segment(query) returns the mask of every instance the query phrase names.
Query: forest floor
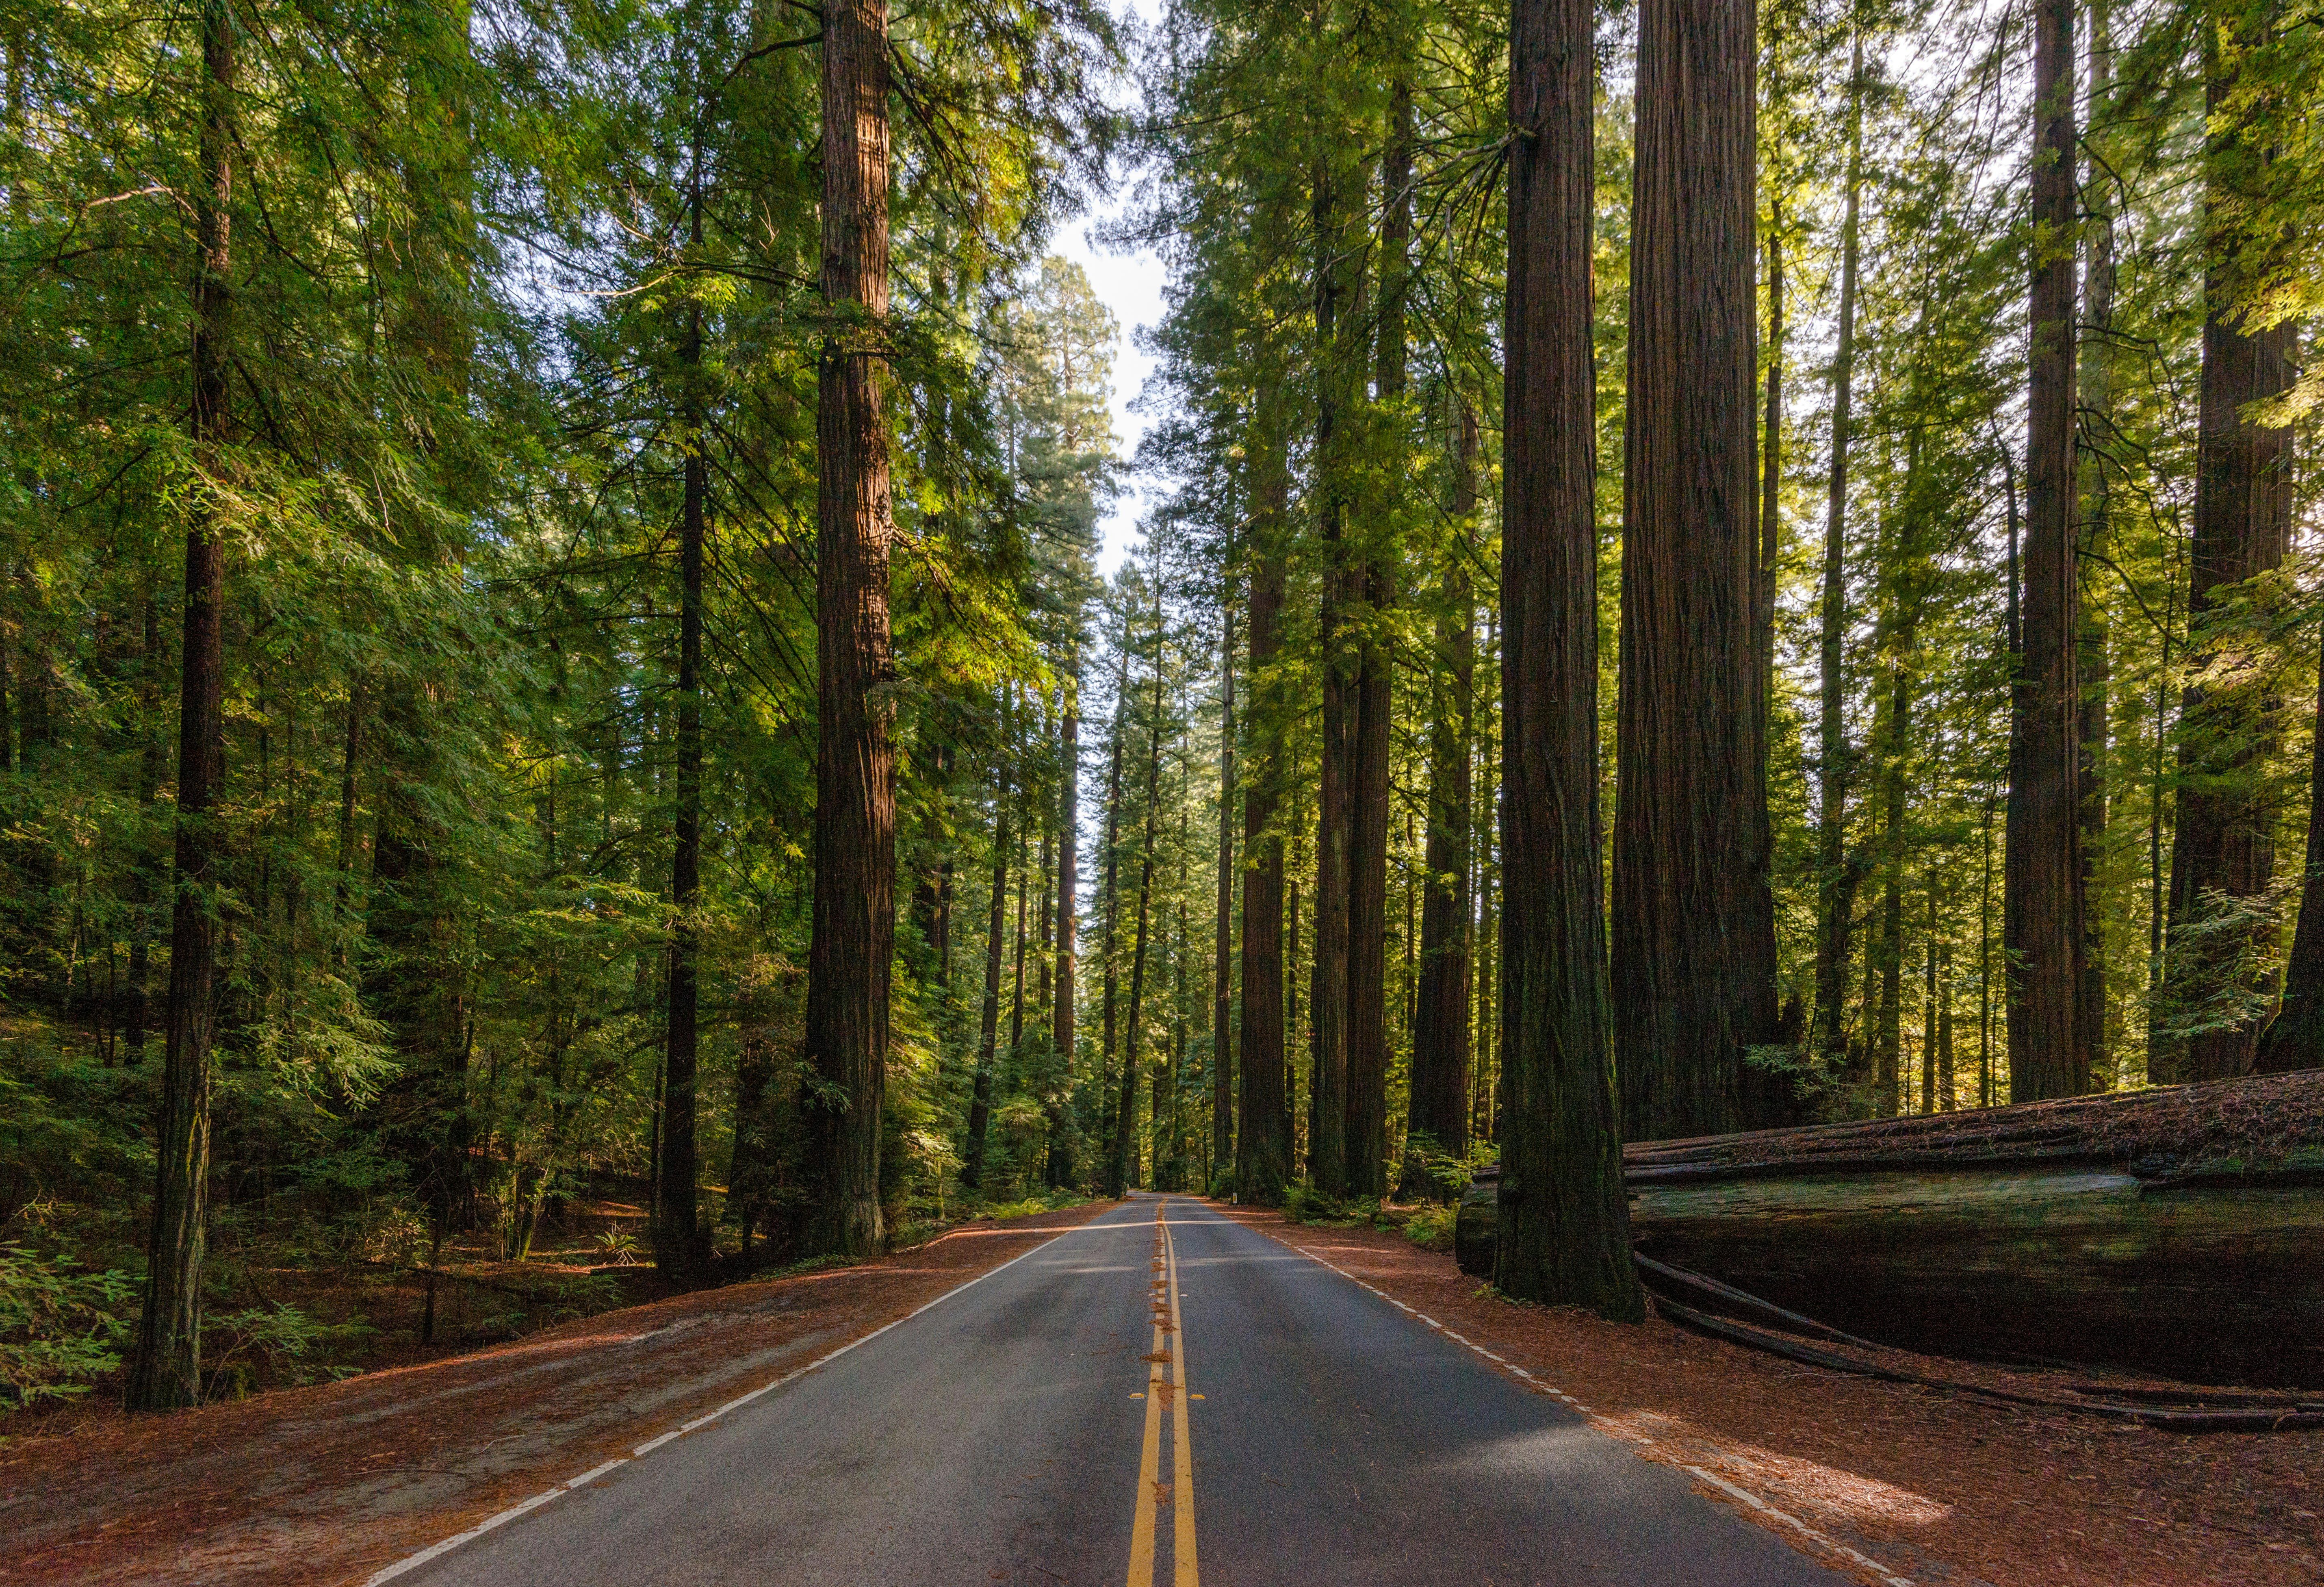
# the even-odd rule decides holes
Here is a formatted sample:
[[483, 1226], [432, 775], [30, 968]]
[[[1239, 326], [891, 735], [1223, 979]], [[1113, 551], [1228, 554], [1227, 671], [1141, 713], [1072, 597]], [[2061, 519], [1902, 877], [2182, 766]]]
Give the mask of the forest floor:
[[[2324, 1582], [2324, 1431], [2185, 1435], [2071, 1414], [2002, 1406], [1804, 1366], [1684, 1330], [1657, 1316], [1637, 1327], [1605, 1323], [1580, 1309], [1514, 1304], [1458, 1270], [1452, 1255], [1420, 1249], [1396, 1231], [1290, 1222], [1276, 1212], [1232, 1208], [1230, 1214], [1387, 1294], [1581, 1402], [1597, 1426], [1654, 1460], [1704, 1472], [1856, 1549], [1914, 1582], [1990, 1583], [1994, 1587], [2171, 1587], [2231, 1582], [2259, 1587]], [[1979, 1382], [2013, 1375], [1982, 1368]]]
[[362, 1581], [373, 1571], [888, 1324], [1111, 1204], [1100, 1203], [1001, 1223], [973, 1222], [923, 1245], [869, 1263], [695, 1292], [567, 1324], [501, 1347], [161, 1416], [88, 1416], [68, 1433], [20, 1438], [0, 1447], [0, 1583], [198, 1582], [251, 1587]]

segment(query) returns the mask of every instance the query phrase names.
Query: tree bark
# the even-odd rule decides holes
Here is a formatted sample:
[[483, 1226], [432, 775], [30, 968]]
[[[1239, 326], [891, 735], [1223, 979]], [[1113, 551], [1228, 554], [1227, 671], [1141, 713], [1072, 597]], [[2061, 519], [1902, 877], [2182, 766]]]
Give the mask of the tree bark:
[[1213, 1183], [1234, 1167], [1234, 1052], [1230, 1024], [1234, 1013], [1232, 989], [1232, 911], [1235, 853], [1233, 823], [1236, 779], [1234, 694], [1234, 620], [1231, 592], [1222, 602], [1220, 788], [1213, 971], [1211, 1151], [1207, 1178]]
[[[2099, 886], [2098, 872], [2106, 845], [2107, 809], [2106, 778], [2109, 729], [2109, 633], [2106, 604], [2098, 598], [2083, 599], [2078, 640], [2081, 857], [2085, 906], [2082, 977], [2078, 1027], [2086, 1073], [2110, 1072], [2102, 913], [2086, 903]], [[2094, 155], [2085, 200], [2088, 209], [2089, 261], [2083, 283], [2082, 347], [2078, 358], [2079, 407], [2102, 432], [2111, 427], [2111, 344], [2116, 274], [2114, 254], [2114, 174]], [[2110, 484], [2102, 450], [2091, 447], [2081, 466], [2082, 531], [2089, 555], [2080, 559], [2080, 577], [2091, 586], [2105, 577], [2104, 559], [2111, 558]], [[2090, 117], [2094, 129], [2112, 92], [2113, 51], [2107, 0], [2090, 0], [2089, 59]]]
[[820, 1084], [810, 1110], [814, 1198], [802, 1250], [809, 1253], [868, 1254], [883, 1241], [880, 1157], [894, 928], [894, 768], [887, 687], [894, 678], [889, 621], [888, 570], [891, 533], [889, 457], [881, 389], [890, 295], [887, 11], [885, 0], [833, 0], [823, 8], [822, 279], [829, 325], [818, 364], [818, 733], [816, 865], [804, 1055]]
[[1456, 540], [1436, 634], [1435, 678], [1439, 681], [1430, 716], [1430, 783], [1418, 974], [1413, 1026], [1409, 1114], [1400, 1195], [1442, 1197], [1415, 1148], [1425, 1141], [1450, 1158], [1468, 1153], [1471, 1085], [1470, 953], [1471, 781], [1471, 766], [1475, 643], [1472, 596], [1467, 558], [1472, 552], [1480, 436], [1475, 403], [1464, 396], [1459, 403], [1452, 507]]
[[[1018, 1064], [1022, 1053], [1026, 1003], [1026, 965], [1031, 878], [1028, 870], [1030, 856], [1028, 835], [1021, 826], [1016, 831], [1015, 867], [1018, 879], [1015, 890], [1016, 909], [1010, 1032], [1005, 1050], [1010, 1065]], [[992, 1084], [996, 1089], [1001, 1084], [1001, 1075], [996, 1072]]]
[[1236, 1194], [1241, 1203], [1278, 1205], [1293, 1176], [1293, 1134], [1288, 1090], [1284, 938], [1285, 839], [1276, 822], [1285, 779], [1282, 689], [1273, 675], [1278, 650], [1286, 579], [1283, 546], [1288, 499], [1287, 463], [1273, 427], [1277, 421], [1275, 392], [1263, 391], [1258, 399], [1250, 466], [1254, 503], [1249, 542], [1250, 571], [1246, 601], [1251, 706], [1245, 718], [1250, 743], [1243, 804], [1242, 914], [1238, 1130], [1235, 1163]]
[[[217, 482], [211, 478], [196, 489], [186, 545], [171, 955], [165, 1030], [164, 1065], [156, 1122], [157, 1171], [142, 1315], [124, 1398], [131, 1411], [189, 1407], [200, 1398], [199, 1328], [209, 1161], [209, 1050], [215, 1021], [217, 921], [214, 896], [222, 847], [212, 824], [223, 781], [223, 677], [224, 534]], [[198, 12], [203, 69], [198, 156], [202, 181], [195, 195], [196, 240], [189, 430], [197, 468], [212, 476], [225, 466], [221, 451], [229, 436], [233, 297], [230, 217], [238, 77], [233, 19], [226, 0], [203, 0]]]
[[[1143, 995], [1149, 940], [1149, 918], [1158, 810], [1164, 656], [1164, 640], [1157, 567], [1154, 691], [1149, 732], [1149, 752], [1128, 1020], [1115, 1146], [1118, 1182], [1124, 1189], [1136, 1184], [1140, 1174], [1136, 1119]], [[1157, 1091], [1154, 1099], [1158, 1112], [1160, 1098]]]
[[978, 1058], [973, 1078], [962, 1185], [972, 1189], [981, 1185], [984, 1164], [997, 1042], [1008, 884], [1010, 783], [1008, 761], [1010, 728], [1009, 706], [1005, 697], [1000, 712], [999, 752], [996, 756], [992, 858]]
[[1353, 745], [1360, 671], [1348, 632], [1352, 590], [1344, 534], [1346, 506], [1341, 492], [1338, 429], [1348, 397], [1338, 326], [1343, 271], [1333, 171], [1327, 156], [1315, 161], [1313, 198], [1316, 253], [1314, 308], [1317, 389], [1314, 463], [1323, 569], [1318, 634], [1321, 683], [1313, 964], [1309, 996], [1312, 1036], [1307, 1178], [1325, 1196], [1347, 1193], [1346, 1111], [1350, 925], [1349, 915]]
[[1754, 12], [1750, 0], [1645, 0], [1640, 14], [1618, 749], [1619, 791], [1614, 841], [1612, 988], [1626, 1135], [1647, 1140], [1722, 1132], [1740, 1123], [1745, 1053], [1777, 1036], [1770, 832], [1754, 628], [1757, 575]]
[[1771, 197], [1770, 228], [1767, 243], [1767, 277], [1769, 349], [1761, 462], [1760, 522], [1756, 621], [1763, 742], [1770, 732], [1774, 671], [1775, 621], [1781, 549], [1780, 488], [1782, 462], [1784, 317], [1781, 196]]
[[1642, 1251], [1881, 1342], [1946, 1354], [2102, 1362], [2196, 1381], [2324, 1385], [2312, 1352], [2285, 1348], [2286, 1333], [2324, 1300], [2324, 1277], [2310, 1256], [2323, 1194], [2299, 1161], [2317, 1148], [2324, 1078], [2306, 1074], [2063, 1099], [2044, 1103], [1633, 1149], [1628, 1159], [1634, 1230]]
[[1640, 1321], [1645, 1306], [1630, 1258], [1606, 973], [1598, 804], [1597, 604], [1591, 290], [1594, 53], [1591, 0], [1517, 0], [1512, 14], [1509, 172], [1501, 678], [1506, 758], [1501, 810], [1503, 864], [1528, 883], [1505, 894], [1499, 1036], [1507, 1097], [1494, 1278], [1503, 1291], [1522, 1299], [1587, 1306], [1608, 1318]]
[[2080, 845], [2079, 631], [2075, 530], [2076, 190], [2073, 0], [2036, 0], [2034, 78], [2036, 137], [2032, 203], [2030, 390], [2028, 399], [2023, 642], [2013, 715], [2010, 800], [2005, 862], [2005, 940], [2010, 953], [2007, 1010], [2012, 1102], [2077, 1095], [2089, 1085], [2079, 1019], [2082, 994], [2083, 909]]
[[1108, 1148], [1104, 1185], [1109, 1195], [1120, 1195], [1125, 1188], [1120, 1114], [1112, 1105], [1116, 1079], [1113, 1067], [1117, 1033], [1117, 945], [1119, 902], [1119, 833], [1123, 743], [1127, 727], [1129, 696], [1129, 634], [1125, 619], [1114, 699], [1104, 835], [1104, 932], [1101, 952], [1103, 968], [1100, 1077]]
[[1074, 1179], [1066, 1104], [1076, 1055], [1075, 1027], [1078, 817], [1078, 667], [1067, 668], [1059, 743], [1060, 780], [1056, 906], [1055, 990], [1052, 1005], [1052, 1041], [1059, 1073], [1059, 1090], [1049, 1102], [1046, 1181], [1051, 1188], [1062, 1188]]
[[[1385, 629], [1399, 581], [1396, 553], [1397, 503], [1374, 502], [1366, 523], [1360, 564], [1353, 573], [1361, 613], [1356, 660], [1349, 815], [1347, 1070], [1342, 1146], [1348, 1194], [1369, 1198], [1386, 1195], [1388, 1047], [1386, 990], [1388, 862], [1394, 662]], [[1413, 110], [1410, 83], [1400, 78], [1391, 87], [1388, 136], [1381, 165], [1382, 204], [1380, 291], [1374, 387], [1390, 438], [1393, 478], [1401, 470], [1402, 403], [1406, 384], [1406, 298], [1412, 212]]]
[[1816, 945], [1816, 1048], [1832, 1074], [1845, 1068], [1847, 1055], [1844, 1009], [1858, 872], [1846, 852], [1846, 809], [1852, 763], [1846, 738], [1844, 650], [1848, 619], [1846, 558], [1848, 471], [1851, 419], [1862, 159], [1863, 42], [1859, 31], [1852, 41], [1837, 346], [1833, 365], [1832, 431], [1820, 615], [1818, 798], [1818, 925]]

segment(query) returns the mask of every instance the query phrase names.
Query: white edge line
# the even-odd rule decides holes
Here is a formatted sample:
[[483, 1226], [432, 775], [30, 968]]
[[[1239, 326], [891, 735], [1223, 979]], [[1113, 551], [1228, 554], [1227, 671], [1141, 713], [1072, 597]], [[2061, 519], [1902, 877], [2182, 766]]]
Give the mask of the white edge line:
[[1848, 1546], [1818, 1533], [1785, 1512], [1775, 1509], [1745, 1490], [1702, 1468], [1689, 1465], [1683, 1470], [1774, 1518], [1788, 1524], [1846, 1557], [1870, 1570], [1891, 1587], [1914, 1587], [1911, 1582], [1892, 1573], [1878, 1562]]
[[469, 1528], [382, 1568], [365, 1580], [363, 1587], [378, 1587], [427, 1564], [555, 1499], [689, 1433], [863, 1345], [1065, 1238], [1092, 1226], [1085, 1223], [1057, 1232], [1048, 1240], [938, 1296], [908, 1314], [704, 1415], [635, 1447], [629, 1455], [613, 1457], [595, 1468], [493, 1515]]
[[[1681, 1465], [1677, 1468], [1708, 1483], [1773, 1519], [1787, 1525], [1824, 1549], [1853, 1562], [1872, 1573], [1887, 1587], [1916, 1587], [1908, 1578], [1897, 1576], [1878, 1562], [1826, 1535], [1741, 1488], [1694, 1465]], [[1363, 1289], [1400, 1307], [1431, 1328], [1500, 1367], [1546, 1396], [1558, 1399], [1595, 1424], [1604, 1420], [1571, 1396], [1397, 1300], [1305, 1247], [1283, 1239], [1280, 1242]], [[1628, 1428], [1614, 1429], [1601, 1428], [1623, 1442], [1645, 1448], [1663, 1449], [1659, 1442]]]

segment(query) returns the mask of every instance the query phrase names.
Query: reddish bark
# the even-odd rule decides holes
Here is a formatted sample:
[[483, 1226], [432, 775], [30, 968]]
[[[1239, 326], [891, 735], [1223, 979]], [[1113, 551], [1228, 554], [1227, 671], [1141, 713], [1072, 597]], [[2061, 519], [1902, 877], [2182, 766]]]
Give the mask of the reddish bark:
[[[217, 925], [213, 905], [222, 846], [211, 824], [223, 781], [223, 529], [215, 502], [204, 488], [197, 492], [186, 547], [174, 893], [163, 1072], [156, 1127], [157, 1176], [148, 1247], [148, 1278], [125, 1400], [132, 1410], [191, 1406], [200, 1398], [199, 1335], [201, 1270], [205, 1255], [209, 1136], [209, 1051], [216, 1014]], [[197, 245], [189, 430], [198, 468], [215, 470], [230, 426], [231, 206], [237, 70], [233, 22], [226, 0], [204, 0], [199, 12], [204, 78], [198, 155], [203, 181], [195, 195]]]
[[1501, 863], [1517, 884], [1504, 897], [1500, 1038], [1506, 1095], [1496, 1283], [1517, 1298], [1587, 1306], [1608, 1316], [1638, 1320], [1644, 1305], [1629, 1254], [1605, 966], [1598, 798], [1597, 598], [1591, 269], [1593, 183], [1593, 55], [1591, 0], [1521, 0], [1513, 12], [1510, 106], [1508, 301], [1505, 406], [1502, 692], [1505, 733]]
[[2073, 0], [2041, 0], [2035, 8], [2035, 116], [2025, 533], [2020, 667], [2014, 698], [2005, 890], [2005, 942], [2013, 955], [2007, 1004], [2011, 1101], [2022, 1102], [2077, 1094], [2088, 1089], [2087, 1056], [2080, 1029], [2084, 948], [2080, 781], [2079, 599], [2075, 549], [2075, 184]]
[[869, 1253], [884, 1237], [878, 1186], [894, 927], [894, 763], [885, 687], [894, 678], [889, 621], [890, 469], [880, 383], [890, 298], [887, 11], [885, 0], [832, 0], [823, 10], [822, 286], [830, 319], [818, 364], [818, 734], [816, 866], [806, 1020], [806, 1056], [818, 1082], [810, 1120], [814, 1199], [802, 1247], [807, 1252]]
[[1750, 0], [1649, 0], [1640, 10], [1618, 742], [1619, 793], [1613, 846], [1612, 986], [1626, 1134], [1641, 1140], [1720, 1132], [1739, 1124], [1746, 1050], [1776, 1039], [1775, 959], [1763, 723], [1754, 631], [1757, 570], [1754, 18]]

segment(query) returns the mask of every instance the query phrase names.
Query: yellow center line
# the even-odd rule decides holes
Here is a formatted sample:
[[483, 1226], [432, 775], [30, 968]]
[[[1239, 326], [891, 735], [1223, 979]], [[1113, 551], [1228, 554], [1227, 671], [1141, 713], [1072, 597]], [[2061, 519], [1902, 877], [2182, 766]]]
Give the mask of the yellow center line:
[[[1167, 1503], [1174, 1510], [1173, 1550], [1174, 1587], [1198, 1587], [1194, 1513], [1191, 1443], [1175, 1251], [1161, 1203], [1157, 1203], [1150, 1301], [1153, 1323], [1141, 1453], [1127, 1587], [1155, 1587], [1158, 1509]], [[1173, 1481], [1165, 1484], [1159, 1478], [1164, 1401], [1170, 1402], [1173, 1439]]]
[[1175, 1254], [1175, 1241], [1165, 1220], [1164, 1232], [1168, 1267], [1168, 1283], [1173, 1345], [1170, 1352], [1176, 1392], [1173, 1395], [1174, 1429], [1175, 1587], [1197, 1587], [1194, 1499], [1185, 1341], [1179, 1302], [1179, 1288]]

